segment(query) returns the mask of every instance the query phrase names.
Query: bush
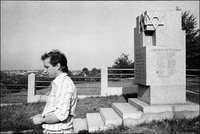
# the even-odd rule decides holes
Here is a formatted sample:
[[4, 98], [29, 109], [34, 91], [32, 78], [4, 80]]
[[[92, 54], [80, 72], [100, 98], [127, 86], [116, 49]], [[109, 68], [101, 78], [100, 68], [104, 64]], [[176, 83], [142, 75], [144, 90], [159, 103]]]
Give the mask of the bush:
[[1, 91], [0, 94], [1, 92], [1, 96], [4, 96], [8, 94], [11, 94], [11, 91], [6, 88], [6, 86], [1, 83], [0, 87]]

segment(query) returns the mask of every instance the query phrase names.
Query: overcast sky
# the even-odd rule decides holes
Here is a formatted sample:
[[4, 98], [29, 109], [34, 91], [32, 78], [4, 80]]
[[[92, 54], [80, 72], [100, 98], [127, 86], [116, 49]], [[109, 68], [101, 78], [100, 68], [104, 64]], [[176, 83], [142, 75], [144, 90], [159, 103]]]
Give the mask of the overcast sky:
[[53, 49], [60, 49], [67, 56], [69, 69], [72, 70], [82, 70], [85, 66], [89, 69], [96, 68], [101, 68], [105, 66], [112, 66], [116, 58], [120, 57], [122, 53], [129, 54], [129, 59], [133, 61], [134, 59], [134, 35], [133, 30], [135, 27], [136, 17], [140, 15], [147, 10], [175, 10], [177, 5], [183, 11], [190, 11], [197, 19], [199, 29], [199, 1], [151, 1], [70, 1], [1, 1], [1, 70], [13, 70], [24, 69], [28, 70], [43, 69], [43, 65], [40, 58], [43, 53], [51, 51]]

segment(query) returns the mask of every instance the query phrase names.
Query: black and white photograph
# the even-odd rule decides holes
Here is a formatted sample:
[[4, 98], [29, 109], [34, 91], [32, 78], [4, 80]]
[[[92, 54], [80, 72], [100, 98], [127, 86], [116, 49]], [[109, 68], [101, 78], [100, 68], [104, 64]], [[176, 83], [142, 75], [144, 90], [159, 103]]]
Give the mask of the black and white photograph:
[[64, 134], [68, 133], [83, 134], [95, 133], [98, 134], [119, 134], [123, 133], [130, 134], [200, 134], [200, 104], [199, 100], [200, 82], [200, 53], [199, 0], [155, 1], [151, 0], [145, 1], [114, 1], [110, 0], [106, 1], [81, 1], [54, 1], [24, 0], [20, 1], [16, 0], [1, 0], [1, 60], [0, 68], [1, 74], [0, 88], [1, 102], [0, 118], [1, 123], [0, 133], [5, 134]]

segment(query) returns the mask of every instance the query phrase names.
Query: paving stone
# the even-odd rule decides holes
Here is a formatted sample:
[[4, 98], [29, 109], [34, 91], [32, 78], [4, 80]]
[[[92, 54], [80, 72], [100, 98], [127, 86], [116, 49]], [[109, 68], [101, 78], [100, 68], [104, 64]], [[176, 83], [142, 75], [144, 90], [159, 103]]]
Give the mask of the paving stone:
[[128, 118], [139, 119], [141, 117], [142, 113], [142, 112], [128, 103], [113, 103], [112, 106], [119, 115], [124, 119]]
[[99, 110], [101, 116], [103, 120], [105, 125], [109, 128], [109, 127], [122, 125], [122, 118], [115, 112], [113, 108], [100, 108], [100, 112]]
[[86, 117], [87, 121], [88, 129], [89, 132], [101, 131], [105, 129], [104, 123], [100, 114], [98, 113], [86, 113]]
[[74, 133], [85, 132], [83, 131], [87, 132], [88, 130], [87, 126], [87, 122], [86, 118], [75, 118], [73, 123], [74, 129]]

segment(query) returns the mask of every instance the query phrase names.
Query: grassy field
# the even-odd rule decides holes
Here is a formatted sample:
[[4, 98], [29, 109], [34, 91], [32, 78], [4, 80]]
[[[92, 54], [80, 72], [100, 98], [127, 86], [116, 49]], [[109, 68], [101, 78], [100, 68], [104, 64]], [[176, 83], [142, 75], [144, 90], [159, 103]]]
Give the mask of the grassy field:
[[[42, 131], [42, 127], [33, 125], [29, 119], [32, 116], [41, 113], [44, 107], [44, 103], [34, 103], [30, 104], [27, 104], [11, 106], [1, 107], [1, 131], [14, 131], [15, 133], [19, 133], [19, 131], [26, 130], [32, 130], [34, 131], [30, 133], [41, 133]], [[191, 120], [181, 119], [172, 120], [168, 120], [158, 121], [160, 122], [153, 121], [152, 123], [144, 124], [139, 125], [131, 128], [127, 128], [123, 126], [121, 126], [113, 130], [109, 130], [105, 132], [97, 132], [100, 133], [144, 133], [153, 134], [160, 133], [169, 134], [174, 133], [188, 132], [199, 133], [200, 117]], [[111, 104], [114, 102], [122, 103], [127, 101], [128, 98], [133, 98], [137, 97], [137, 94], [134, 94], [130, 95], [117, 96], [103, 97], [94, 97], [82, 99], [79, 99], [78, 102], [76, 114], [76, 118], [85, 118], [87, 113], [95, 112], [99, 112], [99, 108], [106, 107], [111, 107]], [[191, 94], [190, 98], [193, 98], [198, 97], [193, 94]]]
[[[44, 107], [44, 103], [37, 103], [27, 104], [23, 96], [17, 96], [20, 98], [15, 98], [19, 101], [20, 99], [24, 101], [24, 104], [20, 105], [1, 107], [1, 113], [0, 111], [1, 121], [1, 131], [14, 131], [15, 133], [19, 133], [19, 131], [26, 130], [32, 130], [34, 131], [29, 133], [42, 133], [42, 127], [33, 125], [29, 119], [32, 116], [41, 113]], [[200, 125], [200, 117], [198, 116], [197, 118], [189, 120], [184, 119], [168, 120], [164, 120], [159, 122], [153, 121], [152, 123], [144, 124], [139, 125], [131, 128], [127, 128], [123, 126], [121, 126], [113, 130], [109, 130], [105, 132], [97, 132], [100, 133], [139, 133], [158, 134], [156, 133], [168, 134], [187, 133], [196, 134], [200, 133], [199, 129]], [[78, 102], [76, 114], [76, 118], [85, 118], [86, 113], [97, 112], [99, 111], [99, 108], [106, 107], [111, 107], [111, 105], [114, 101], [116, 103], [127, 102], [128, 98], [136, 98], [138, 94], [132, 94], [130, 95], [113, 96], [105, 97], [94, 97], [82, 99], [79, 99]], [[100, 87], [96, 85], [101, 83], [92, 83], [97, 87], [96, 89], [90, 88], [77, 88], [78, 94], [91, 95], [100, 94]], [[199, 93], [199, 83], [194, 79], [189, 79], [186, 89], [194, 92]], [[124, 83], [127, 86], [133, 86], [133, 89], [136, 90], [136, 87], [132, 85], [132, 81], [128, 81], [114, 82], [109, 82], [109, 86], [123, 86]], [[194, 102], [199, 104], [199, 94], [196, 94], [187, 92], [187, 100]], [[39, 89], [38, 94], [44, 94], [50, 89], [45, 89], [40, 91]], [[7, 96], [0, 100], [8, 101], [14, 98]], [[76, 85], [77, 87], [82, 86], [88, 86], [88, 83], [84, 83]], [[22, 92], [17, 94], [26, 94], [26, 91], [22, 91]]]

